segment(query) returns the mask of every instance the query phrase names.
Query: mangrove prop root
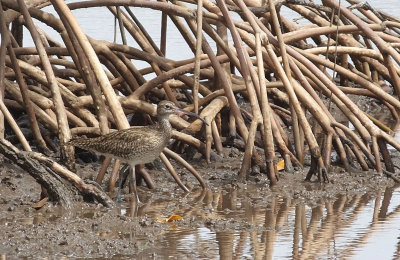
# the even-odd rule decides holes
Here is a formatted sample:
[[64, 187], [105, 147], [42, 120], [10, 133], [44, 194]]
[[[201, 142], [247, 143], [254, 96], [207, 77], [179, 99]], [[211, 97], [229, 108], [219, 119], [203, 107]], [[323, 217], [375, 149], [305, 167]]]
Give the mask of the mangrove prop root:
[[[398, 120], [400, 85], [400, 20], [380, 12], [370, 12], [365, 5], [353, 5], [359, 13], [342, 5], [336, 0], [324, 0], [320, 6], [306, 1], [269, 1], [262, 6], [246, 6], [246, 1], [241, 0], [212, 2], [204, 0], [189, 5], [187, 1], [113, 0], [85, 1], [68, 4], [61, 0], [50, 0], [57, 14], [53, 15], [40, 9], [35, 1], [0, 0], [1, 36], [5, 44], [0, 47], [0, 135], [27, 151], [36, 150], [48, 154], [48, 147], [59, 149], [64, 164], [72, 170], [74, 163], [73, 148], [63, 145], [74, 135], [97, 135], [136, 125], [152, 123], [155, 113], [155, 104], [164, 99], [169, 99], [184, 109], [196, 112], [205, 118], [209, 126], [184, 118], [170, 117], [174, 130], [173, 138], [179, 141], [174, 150], [165, 150], [162, 159], [181, 188], [187, 190], [166, 158], [171, 157], [190, 171], [205, 189], [206, 184], [193, 165], [183, 159], [177, 152], [185, 151], [184, 146], [193, 146], [209, 164], [216, 153], [222, 156], [224, 147], [239, 142], [244, 153], [239, 177], [245, 179], [253, 165], [258, 165], [266, 173], [272, 186], [277, 180], [276, 162], [283, 158], [286, 170], [293, 171], [294, 166], [302, 168], [308, 153], [312, 156], [306, 180], [315, 176], [322, 182], [327, 182], [334, 152], [343, 168], [356, 167], [363, 170], [371, 168], [396, 178], [387, 145], [391, 145], [399, 152], [400, 145], [391, 135]], [[104, 6], [118, 20], [122, 43], [104, 41], [84, 34], [71, 10]], [[171, 19], [193, 54], [191, 59], [173, 60], [168, 58], [167, 18]], [[159, 47], [136, 15], [138, 8], [144, 8], [159, 12], [161, 24], [161, 43]], [[68, 205], [68, 192], [57, 189], [57, 185], [65, 186], [65, 180], [42, 180], [37, 176], [38, 181], [47, 187], [53, 199], [61, 201], [66, 196], [64, 204]], [[305, 19], [308, 24], [300, 25], [291, 22], [280, 13], [281, 6], [285, 6]], [[38, 26], [40, 21], [61, 35], [62, 43], [47, 37]], [[16, 22], [23, 16], [28, 35], [9, 30], [8, 25]], [[14, 156], [49, 167], [47, 157], [30, 157], [14, 151]], [[111, 160], [106, 158], [95, 182], [102, 183]], [[115, 185], [119, 162], [115, 162], [109, 184], [111, 191]], [[139, 171], [150, 188], [156, 185], [141, 165]], [[86, 184], [73, 178], [66, 178], [82, 193]], [[375, 104], [388, 115], [385, 120], [369, 109]], [[31, 38], [36, 46], [20, 47], [22, 37]], [[3, 115], [12, 129], [12, 134], [4, 133]], [[133, 39], [139, 47], [135, 48], [126, 44], [127, 39]], [[356, 103], [358, 98], [367, 100], [365, 108]], [[2, 153], [7, 154], [10, 149], [2, 148]]]

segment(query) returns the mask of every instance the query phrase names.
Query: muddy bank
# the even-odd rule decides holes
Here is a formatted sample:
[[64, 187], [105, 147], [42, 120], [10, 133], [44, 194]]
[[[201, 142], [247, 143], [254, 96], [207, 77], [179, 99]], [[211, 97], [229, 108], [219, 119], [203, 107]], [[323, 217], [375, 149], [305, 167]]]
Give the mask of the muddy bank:
[[[137, 207], [129, 195], [125, 195], [124, 202], [114, 209], [107, 209], [102, 206], [81, 201], [77, 202], [73, 210], [66, 211], [51, 203], [47, 203], [43, 208], [36, 210], [31, 206], [39, 199], [40, 187], [29, 175], [6, 162], [2, 164], [0, 174], [0, 223], [1, 227], [0, 246], [0, 254], [6, 255], [7, 259], [22, 257], [43, 257], [58, 258], [62, 256], [81, 258], [103, 258], [128, 259], [132, 257], [146, 258], [152, 255], [160, 255], [158, 246], [172, 230], [190, 231], [205, 227], [214, 231], [260, 231], [270, 228], [243, 217], [251, 211], [267, 208], [278, 200], [290, 201], [291, 205], [307, 205], [312, 208], [334, 201], [341, 195], [352, 196], [365, 195], [373, 197], [379, 192], [395, 184], [392, 180], [372, 172], [345, 173], [338, 170], [329, 174], [331, 183], [303, 182], [306, 172], [302, 170], [292, 173], [281, 173], [279, 184], [271, 189], [268, 185], [267, 177], [262, 175], [250, 176], [246, 183], [236, 182], [236, 176], [240, 161], [229, 150], [224, 160], [208, 165], [201, 162], [195, 166], [203, 175], [209, 186], [208, 190], [202, 191], [192, 176], [176, 165], [185, 184], [192, 189], [192, 193], [184, 194], [168, 174], [162, 171], [151, 170], [157, 186], [155, 190], [139, 187], [139, 195], [142, 203]], [[100, 165], [90, 164], [80, 167], [79, 172], [87, 178], [92, 178]], [[163, 220], [172, 215], [180, 215], [182, 219], [169, 223]], [[191, 258], [189, 251], [178, 255]], [[203, 258], [212, 257], [204, 252]], [[193, 256], [201, 258], [198, 252]]]

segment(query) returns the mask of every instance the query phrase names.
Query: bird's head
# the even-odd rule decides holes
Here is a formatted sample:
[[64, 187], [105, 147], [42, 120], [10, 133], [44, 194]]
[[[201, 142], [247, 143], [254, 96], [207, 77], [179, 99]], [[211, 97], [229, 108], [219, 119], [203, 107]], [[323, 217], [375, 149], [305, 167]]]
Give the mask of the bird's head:
[[182, 115], [185, 114], [199, 119], [205, 123], [207, 125], [208, 125], [206, 121], [198, 115], [194, 113], [181, 109], [174, 104], [173, 102], [169, 101], [162, 101], [158, 104], [157, 109], [157, 115], [162, 117], [164, 116], [168, 116], [172, 114]]

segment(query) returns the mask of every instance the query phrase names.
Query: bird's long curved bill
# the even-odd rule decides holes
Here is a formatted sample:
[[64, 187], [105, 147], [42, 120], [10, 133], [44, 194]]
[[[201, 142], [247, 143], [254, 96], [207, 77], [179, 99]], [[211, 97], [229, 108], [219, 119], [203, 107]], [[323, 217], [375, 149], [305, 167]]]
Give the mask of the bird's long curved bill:
[[208, 123], [202, 118], [198, 115], [192, 112], [188, 111], [178, 108], [177, 108], [174, 110], [178, 113], [176, 114], [184, 114], [195, 117], [196, 118], [201, 120], [204, 124], [208, 125]]

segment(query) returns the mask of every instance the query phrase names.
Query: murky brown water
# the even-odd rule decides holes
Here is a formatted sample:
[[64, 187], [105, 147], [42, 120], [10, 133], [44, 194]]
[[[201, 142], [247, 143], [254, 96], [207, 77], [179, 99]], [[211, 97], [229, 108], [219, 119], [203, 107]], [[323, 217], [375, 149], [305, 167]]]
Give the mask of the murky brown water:
[[[291, 200], [277, 197], [248, 199], [244, 192], [222, 190], [216, 193], [204, 194], [204, 198], [195, 201], [201, 201], [200, 205], [195, 203], [188, 207], [193, 209], [182, 214], [184, 218], [207, 218], [205, 224], [194, 228], [181, 227], [179, 223], [170, 224], [170, 228], [160, 235], [151, 250], [141, 252], [137, 256], [146, 259], [150, 258], [203, 259], [306, 259], [398, 259], [400, 255], [400, 230], [398, 224], [400, 220], [400, 189], [393, 187], [384, 190], [373, 195], [369, 194], [349, 196], [341, 195], [331, 201], [314, 208], [300, 204], [294, 205]], [[147, 214], [156, 219], [162, 213], [153, 207]], [[196, 207], [207, 208], [206, 216], [196, 216]], [[159, 209], [167, 206], [168, 202], [159, 203]], [[130, 211], [122, 209], [122, 213]]]
[[[394, 187], [387, 178], [371, 173], [330, 173], [331, 184], [303, 183], [304, 173], [284, 174], [277, 186], [271, 190], [266, 184], [266, 180], [251, 180], [246, 184], [235, 182], [236, 170], [225, 171], [223, 167], [209, 165], [203, 168], [203, 175], [210, 185], [211, 189], [203, 191], [195, 186], [191, 193], [184, 194], [171, 179], [167, 180], [164, 172], [151, 172], [159, 185], [157, 190], [138, 189], [142, 203], [137, 207], [129, 195], [125, 195], [126, 202], [111, 210], [91, 204], [81, 203], [72, 211], [62, 209], [49, 203], [39, 210], [34, 210], [31, 205], [38, 197], [39, 189], [32, 178], [10, 168], [0, 170], [0, 197], [3, 201], [0, 205], [0, 255], [5, 259], [17, 259], [24, 257], [35, 259], [46, 257], [57, 259], [64, 257], [90, 259], [235, 259], [400, 259], [400, 232], [398, 224], [400, 220], [400, 187]], [[180, 215], [182, 219], [166, 223], [166, 219], [173, 215]], [[234, 165], [227, 160], [226, 164]]]
[[[266, 197], [258, 197], [250, 191], [242, 189], [218, 189], [213, 191], [197, 192], [183, 196], [175, 200], [156, 199], [137, 208], [133, 205], [125, 204], [116, 210], [121, 217], [135, 215], [134, 219], [140, 219], [145, 216], [142, 226], [157, 225], [154, 236], [148, 242], [148, 237], [133, 227], [129, 229], [122, 229], [117, 226], [100, 231], [93, 230], [99, 239], [111, 240], [118, 239], [127, 244], [144, 242], [152, 246], [140, 248], [132, 255], [112, 255], [112, 259], [185, 259], [355, 259], [400, 259], [400, 187], [392, 187], [373, 194], [369, 193], [362, 195], [340, 195], [316, 207], [307, 206], [295, 199], [287, 199], [275, 196]], [[10, 225], [10, 222], [17, 222], [27, 228], [46, 222], [60, 221], [65, 213], [57, 211], [53, 214], [35, 214], [31, 217], [20, 217], [13, 219], [0, 219], [0, 226]], [[83, 209], [79, 214], [78, 218], [92, 220], [102, 213], [93, 209]], [[178, 214], [184, 219], [170, 223], [160, 223], [160, 216], [167, 217], [171, 214]], [[3, 256], [3, 259], [14, 259]]]

